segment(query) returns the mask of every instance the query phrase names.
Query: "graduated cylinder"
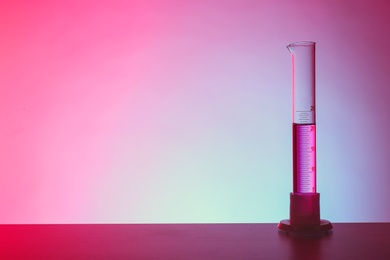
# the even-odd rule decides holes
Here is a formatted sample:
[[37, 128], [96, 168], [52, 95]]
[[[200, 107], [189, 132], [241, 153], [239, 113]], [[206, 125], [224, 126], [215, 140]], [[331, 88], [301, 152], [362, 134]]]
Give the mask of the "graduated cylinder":
[[292, 55], [292, 63], [293, 115], [293, 193], [316, 193], [316, 142], [315, 107], [315, 42], [297, 42], [286, 46]]
[[332, 224], [328, 221], [320, 218], [320, 195], [317, 191], [316, 186], [316, 118], [315, 95], [315, 43], [306, 41], [304, 42], [296, 42], [286, 46], [292, 55], [292, 71], [293, 107], [292, 106], [293, 115], [293, 192], [290, 193], [290, 218], [281, 221], [278, 225], [279, 231], [301, 235], [320, 235], [325, 234], [332, 229]]

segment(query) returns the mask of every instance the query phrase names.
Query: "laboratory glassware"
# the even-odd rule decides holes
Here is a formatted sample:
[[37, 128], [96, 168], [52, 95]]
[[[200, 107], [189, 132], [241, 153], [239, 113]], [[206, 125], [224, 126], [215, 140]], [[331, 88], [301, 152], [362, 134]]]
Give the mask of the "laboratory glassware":
[[317, 191], [316, 184], [316, 112], [315, 95], [315, 50], [316, 42], [303, 41], [301, 42], [295, 42], [287, 46], [292, 58], [292, 112], [293, 180], [293, 191], [290, 195], [290, 219], [282, 220], [278, 226], [279, 231], [290, 233], [305, 235], [327, 234], [333, 228], [331, 223], [326, 220], [320, 219], [320, 195]]

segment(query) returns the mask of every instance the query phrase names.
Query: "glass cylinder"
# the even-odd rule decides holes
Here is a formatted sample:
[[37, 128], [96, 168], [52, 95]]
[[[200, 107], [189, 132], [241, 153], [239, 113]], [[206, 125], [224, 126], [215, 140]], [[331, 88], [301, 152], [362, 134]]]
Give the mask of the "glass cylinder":
[[292, 103], [293, 119], [293, 193], [316, 193], [316, 140], [315, 95], [315, 42], [296, 42], [286, 46], [292, 55], [292, 81], [293, 99]]
[[299, 235], [324, 235], [331, 231], [333, 227], [329, 221], [320, 218], [320, 195], [316, 190], [316, 135], [315, 80], [315, 42], [304, 41], [306, 42], [296, 42], [287, 46], [292, 56], [292, 75], [293, 105], [292, 109], [293, 113], [292, 127], [293, 131], [293, 192], [290, 193], [290, 218], [281, 221], [278, 225], [278, 230], [287, 234], [291, 233]]

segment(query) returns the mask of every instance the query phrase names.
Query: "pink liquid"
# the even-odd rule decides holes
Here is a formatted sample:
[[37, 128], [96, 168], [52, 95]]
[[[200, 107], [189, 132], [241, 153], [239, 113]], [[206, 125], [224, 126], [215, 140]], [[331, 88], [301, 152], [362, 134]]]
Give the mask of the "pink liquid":
[[293, 124], [293, 193], [316, 193], [316, 131], [315, 124]]

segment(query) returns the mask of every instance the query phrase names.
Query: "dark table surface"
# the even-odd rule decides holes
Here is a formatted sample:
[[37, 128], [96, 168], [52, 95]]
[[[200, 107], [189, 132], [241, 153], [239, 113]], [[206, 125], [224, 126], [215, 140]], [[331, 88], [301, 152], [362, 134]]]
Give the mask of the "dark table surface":
[[314, 238], [287, 236], [278, 232], [275, 224], [90, 224], [0, 225], [0, 259], [169, 259], [371, 259], [390, 259], [390, 223], [333, 223], [333, 232], [326, 236]]

